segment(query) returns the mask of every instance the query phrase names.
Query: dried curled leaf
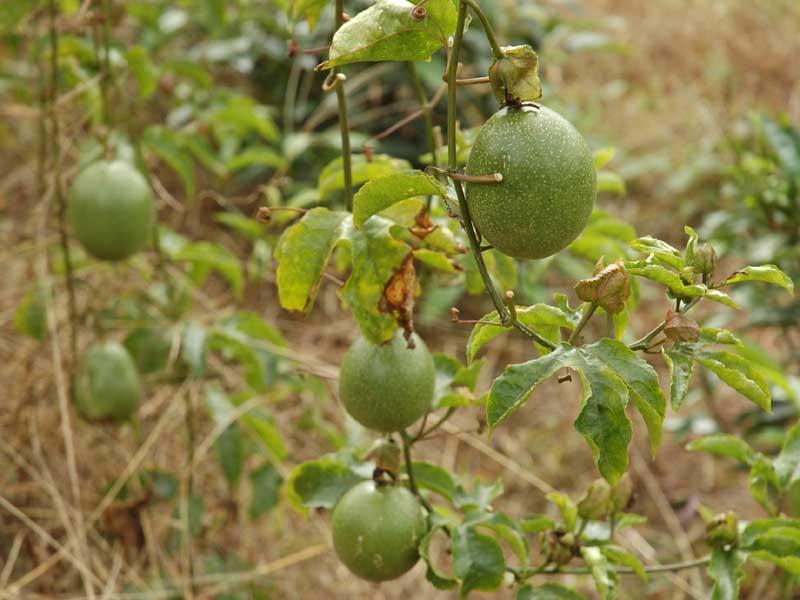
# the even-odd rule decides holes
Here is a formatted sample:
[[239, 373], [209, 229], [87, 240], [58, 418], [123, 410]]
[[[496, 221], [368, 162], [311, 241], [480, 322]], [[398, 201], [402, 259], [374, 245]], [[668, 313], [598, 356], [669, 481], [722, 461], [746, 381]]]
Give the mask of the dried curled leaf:
[[700, 327], [697, 321], [682, 313], [675, 313], [674, 311], [668, 310], [665, 321], [664, 332], [668, 339], [673, 342], [694, 342], [698, 340], [700, 336]]
[[541, 83], [538, 74], [538, 56], [534, 49], [528, 45], [502, 47], [504, 57], [494, 61], [489, 70], [489, 76], [495, 95], [500, 103], [507, 105], [518, 105], [524, 102], [533, 102], [542, 96]]
[[627, 300], [631, 294], [630, 276], [620, 260], [601, 270], [591, 278], [579, 281], [575, 287], [576, 294], [581, 300], [596, 304], [612, 315], [622, 311]]

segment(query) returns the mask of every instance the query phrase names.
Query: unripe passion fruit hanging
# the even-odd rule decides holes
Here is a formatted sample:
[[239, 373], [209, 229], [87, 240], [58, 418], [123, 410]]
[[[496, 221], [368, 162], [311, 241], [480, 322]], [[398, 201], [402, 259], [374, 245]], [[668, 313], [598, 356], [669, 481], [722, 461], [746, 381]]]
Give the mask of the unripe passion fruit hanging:
[[475, 225], [485, 239], [494, 247], [506, 254], [518, 258], [542, 258], [555, 254], [575, 240], [585, 227], [593, 208], [596, 194], [596, 175], [592, 153], [580, 133], [561, 115], [545, 107], [529, 103], [516, 107], [506, 107], [494, 114], [483, 126], [477, 136], [466, 166], [467, 175], [503, 174], [502, 183], [467, 183], [467, 195], [470, 214]]
[[339, 390], [341, 402], [349, 415], [366, 427], [388, 433], [404, 429], [421, 417], [431, 406], [434, 394], [435, 374], [433, 359], [422, 339], [417, 334], [412, 335], [413, 348], [409, 348], [402, 333], [399, 329], [393, 339], [385, 344], [375, 344], [363, 338], [358, 339], [346, 353], [340, 369]]
[[89, 421], [123, 421], [131, 418], [137, 410], [142, 396], [142, 389], [139, 375], [132, 358], [123, 346], [115, 342], [105, 342], [92, 345], [85, 356], [79, 374], [75, 381], [73, 398], [76, 406], [81, 414]]
[[76, 237], [91, 255], [102, 260], [115, 261], [125, 259], [145, 246], [150, 239], [155, 219], [155, 212], [151, 190], [145, 178], [133, 166], [121, 161], [99, 161], [85, 168], [76, 178], [69, 192], [68, 217]]
[[407, 488], [397, 485], [379, 485], [371, 480], [359, 484], [348, 491], [335, 506], [332, 517], [333, 542], [337, 556], [350, 571], [362, 578], [377, 582], [390, 580], [401, 576], [413, 567], [419, 558], [418, 547], [427, 530], [426, 518], [419, 501]]

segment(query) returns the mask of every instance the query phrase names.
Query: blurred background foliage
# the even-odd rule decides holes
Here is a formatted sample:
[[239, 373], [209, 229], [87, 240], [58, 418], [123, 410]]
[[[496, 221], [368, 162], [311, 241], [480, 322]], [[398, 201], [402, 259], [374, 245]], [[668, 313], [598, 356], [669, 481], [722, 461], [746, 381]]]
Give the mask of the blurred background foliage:
[[[106, 138], [117, 154], [148, 166], [158, 198], [161, 256], [140, 255], [123, 265], [100, 265], [74, 247], [85, 344], [96, 330], [124, 337], [131, 352], [155, 334], [161, 353], [145, 352], [139, 362], [151, 391], [138, 427], [119, 431], [79, 424], [74, 441], [90, 510], [103, 498], [127, 464], [135, 471], [111, 499], [124, 518], [104, 522], [104, 535], [120, 538], [134, 555], [122, 573], [129, 591], [162, 585], [168, 598], [185, 556], [176, 520], [181, 470], [192, 442], [166, 415], [185, 405], [195, 436], [212, 441], [215, 460], [191, 472], [205, 493], [187, 499], [198, 568], [203, 574], [258, 573], [215, 598], [377, 597], [438, 597], [417, 578], [385, 592], [357, 583], [341, 588], [341, 573], [328, 556], [272, 577], [248, 569], [325, 539], [321, 528], [280, 501], [292, 464], [312, 456], [365, 444], [364, 433], [341, 417], [329, 391], [332, 368], [353, 335], [354, 324], [342, 317], [335, 287], [323, 284], [316, 312], [303, 323], [277, 308], [272, 257], [278, 236], [297, 213], [277, 210], [268, 224], [254, 219], [259, 207], [343, 206], [342, 185], [324, 181], [325, 168], [341, 154], [335, 97], [321, 90], [324, 75], [312, 70], [325, 53], [289, 51], [325, 47], [332, 33], [332, 2], [325, 3], [315, 29], [292, 17], [314, 3], [301, 0], [136, 0], [109, 3], [108, 26], [111, 41], [108, 116], [103, 114], [99, 40], [103, 25], [92, 22], [88, 2], [60, 0], [57, 108], [61, 127], [57, 162], [52, 155], [52, 127], [40, 119], [47, 107], [49, 46], [44, 2], [6, 0], [0, 12], [0, 223], [4, 271], [0, 328], [1, 378], [8, 383], [0, 424], [5, 470], [2, 489], [17, 500], [51, 507], [55, 500], [27, 489], [31, 478], [17, 458], [53, 466], [59, 489], [68, 489], [55, 465], [63, 454], [55, 402], [59, 387], [50, 368], [48, 309], [63, 326], [66, 311], [63, 292], [57, 291], [64, 268], [54, 225], [50, 177], [58, 161], [65, 181], [102, 152]], [[800, 277], [800, 36], [800, 4], [792, 0], [663, 0], [554, 0], [546, 2], [502, 0], [483, 3], [501, 39], [510, 44], [529, 43], [539, 51], [545, 103], [566, 115], [586, 136], [604, 167], [598, 208], [582, 238], [552, 260], [518, 265], [498, 253], [486, 254], [493, 276], [516, 289], [522, 302], [539, 302], [591, 272], [596, 259], [625, 256], [629, 239], [648, 233], [681, 246], [686, 222], [714, 243], [728, 272], [746, 263], [775, 263], [797, 281]], [[768, 417], [723, 394], [707, 375], [691, 393], [692, 410], [669, 422], [676, 435], [653, 466], [640, 467], [635, 477], [657, 487], [668, 508], [641, 507], [655, 526], [676, 518], [690, 540], [698, 525], [692, 509], [700, 495], [717, 509], [758, 510], [745, 498], [729, 497], [747, 474], [731, 469], [716, 473], [706, 458], [681, 452], [687, 435], [722, 430], [750, 434], [757, 447], [774, 451], [800, 402], [800, 303], [769, 286], [744, 286], [735, 297], [750, 312], [749, 351], [775, 372], [777, 409]], [[371, 139], [420, 106], [416, 90], [405, 64], [376, 63], [346, 68], [353, 145], [423, 166], [432, 160], [419, 119], [379, 142]], [[494, 437], [493, 444], [561, 489], [580, 490], [594, 474], [590, 455], [569, 440], [570, 409], [553, 389], [553, 401], [526, 413], [536, 427], [522, 424]], [[458, 304], [464, 313], [484, 314], [488, 306], [468, 259], [463, 272], [433, 273], [418, 315], [422, 332], [433, 348], [461, 356], [468, 329], [450, 322], [448, 310]], [[497, 107], [488, 86], [469, 86], [460, 93], [461, 152], [465, 157], [475, 130]], [[479, 450], [444, 441], [437, 452], [452, 469], [496, 480], [504, 470]], [[466, 35], [463, 76], [485, 75], [492, 56], [485, 38], [476, 26]], [[74, 572], [62, 563], [36, 579], [32, 588], [42, 597], [81, 589]], [[519, 479], [509, 478], [504, 503], [522, 513], [544, 510], [544, 500], [531, 500]], [[26, 574], [52, 550], [26, 537], [23, 553], [4, 583]], [[444, 58], [441, 52], [418, 68], [422, 87], [431, 99], [443, 85]], [[528, 351], [519, 340], [486, 356], [485, 382], [504, 363]], [[159, 423], [172, 433], [146, 461], [135, 462], [136, 450]], [[0, 513], [0, 556], [14, 548], [14, 521]], [[652, 306], [653, 324], [663, 317], [664, 304], [646, 289], [636, 290], [640, 306]], [[723, 327], [740, 317], [722, 308], [707, 323]], [[46, 443], [43, 457], [18, 454], [34, 439]], [[51, 509], [40, 516], [47, 530], [61, 526]], [[371, 2], [349, 0], [346, 9], [353, 15]], [[650, 541], [651, 548], [674, 541], [663, 532]], [[445, 104], [437, 103], [433, 122], [444, 124]], [[648, 598], [667, 593], [655, 582]], [[569, 472], [593, 473], [576, 481]], [[246, 417], [229, 425], [236, 410]], [[448, 221], [442, 207], [436, 222]]]

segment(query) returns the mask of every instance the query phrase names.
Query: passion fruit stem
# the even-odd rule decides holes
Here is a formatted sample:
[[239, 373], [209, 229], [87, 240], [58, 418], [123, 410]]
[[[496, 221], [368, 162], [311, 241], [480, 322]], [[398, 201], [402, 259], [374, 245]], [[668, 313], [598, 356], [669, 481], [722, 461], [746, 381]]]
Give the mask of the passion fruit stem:
[[[50, 0], [48, 4], [49, 21], [50, 65], [50, 75], [46, 97], [47, 113], [50, 123], [50, 151], [53, 157], [53, 175], [52, 179], [53, 193], [56, 200], [60, 244], [64, 261], [67, 292], [70, 333], [71, 361], [76, 359], [78, 343], [78, 316], [74, 280], [74, 273], [66, 222], [67, 203], [62, 184], [62, 164], [60, 142], [60, 124], [56, 107], [58, 96], [59, 66], [59, 40], [58, 21], [60, 10], [56, 0]], [[44, 170], [46, 158], [42, 158], [42, 170]]]
[[488, 18], [476, 0], [462, 0], [463, 3], [469, 6], [481, 22], [483, 28], [486, 36], [492, 48], [493, 54], [495, 58], [502, 58], [505, 56], [496, 38], [490, 22]]
[[417, 486], [416, 481], [414, 476], [413, 463], [411, 455], [411, 447], [415, 440], [405, 431], [400, 432], [402, 442], [403, 454], [409, 481], [409, 488], [411, 492], [419, 498], [420, 502], [426, 510], [429, 517], [433, 513], [433, 509], [429, 502], [420, 492]]
[[[342, 161], [344, 176], [344, 186], [345, 198], [347, 210], [352, 211], [353, 201], [353, 196], [351, 148], [347, 110], [346, 94], [343, 83], [339, 83], [336, 87], [336, 93], [338, 106], [340, 131], [342, 150]], [[336, 0], [335, 11], [335, 27], [337, 31], [341, 28], [345, 21], [344, 6], [344, 0]], [[337, 75], [341, 74], [341, 70], [337, 68], [333, 70]]]
[[[635, 351], [639, 350], [648, 351], [651, 347], [651, 342], [663, 331], [667, 321], [663, 321], [640, 339], [632, 343], [629, 347], [630, 349]], [[688, 312], [693, 306], [699, 302], [699, 298], [696, 298], [683, 306], [678, 312], [683, 313]]]
[[[511, 325], [543, 346], [551, 350], [555, 349], [555, 345], [519, 321], [511, 315], [490, 276], [483, 257], [479, 241], [471, 219], [466, 197], [460, 181], [454, 180], [454, 186], [459, 202], [461, 217], [481, 278], [499, 316], [502, 325], [507, 326]], [[462, 43], [468, 5], [475, 6], [474, 0], [462, 0], [459, 5], [458, 18], [447, 70], [448, 95], [447, 114], [448, 170], [455, 173], [458, 166], [456, 140], [456, 126], [457, 78], [459, 56]]]
[[573, 344], [589, 321], [598, 307], [598, 304], [594, 303], [590, 303], [585, 309], [577, 326], [568, 339], [568, 344]]

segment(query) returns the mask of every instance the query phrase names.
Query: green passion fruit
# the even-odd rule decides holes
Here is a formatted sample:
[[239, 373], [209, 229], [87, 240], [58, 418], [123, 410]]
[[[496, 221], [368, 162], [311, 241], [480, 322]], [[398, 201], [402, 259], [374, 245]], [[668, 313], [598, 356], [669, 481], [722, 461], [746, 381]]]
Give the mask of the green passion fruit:
[[375, 344], [362, 337], [355, 341], [344, 357], [340, 370], [339, 389], [340, 400], [348, 414], [365, 427], [385, 433], [395, 432], [406, 428], [422, 416], [431, 407], [435, 384], [435, 371], [433, 359], [422, 339], [416, 334], [412, 335], [413, 348], [409, 348], [402, 331], [398, 330], [392, 340], [384, 344]]
[[394, 579], [409, 571], [416, 563], [419, 557], [418, 550], [419, 544], [427, 531], [426, 517], [419, 501], [406, 487], [395, 485], [380, 485], [372, 481], [365, 481], [353, 487], [339, 500], [332, 513], [332, 529], [335, 552], [343, 564], [356, 575], [370, 581], [379, 582]]
[[467, 197], [471, 217], [479, 232], [493, 247], [510, 256], [518, 258], [544, 258], [558, 252], [575, 240], [585, 227], [593, 208], [596, 194], [596, 176], [593, 155], [581, 134], [564, 118], [555, 111], [533, 103], [526, 103], [519, 106], [505, 107], [488, 119], [477, 135], [466, 166], [466, 174], [478, 176], [501, 173], [504, 179], [499, 183], [467, 182]]
[[93, 163], [78, 174], [69, 192], [68, 205], [68, 217], [76, 237], [90, 254], [101, 260], [114, 261], [123, 260], [144, 247], [150, 239], [155, 220], [155, 210], [151, 190], [144, 176], [128, 163], [120, 161], [103, 161]]
[[137, 411], [142, 395], [142, 388], [139, 375], [133, 360], [127, 350], [118, 342], [101, 342], [91, 346], [84, 357], [79, 373], [75, 381], [73, 397], [77, 409], [89, 421], [124, 421], [130, 419]]

